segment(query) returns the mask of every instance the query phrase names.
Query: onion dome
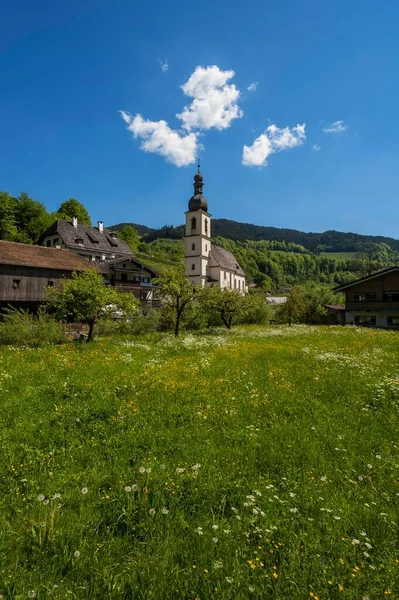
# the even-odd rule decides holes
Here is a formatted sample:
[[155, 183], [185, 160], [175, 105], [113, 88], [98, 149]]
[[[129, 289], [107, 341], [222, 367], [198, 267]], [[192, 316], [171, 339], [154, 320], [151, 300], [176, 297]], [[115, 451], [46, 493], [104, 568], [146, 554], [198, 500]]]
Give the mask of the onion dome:
[[191, 211], [203, 210], [208, 213], [208, 205], [207, 201], [203, 195], [203, 177], [199, 170], [199, 164], [198, 166], [198, 171], [194, 177], [194, 194], [189, 201], [188, 206], [188, 210]]

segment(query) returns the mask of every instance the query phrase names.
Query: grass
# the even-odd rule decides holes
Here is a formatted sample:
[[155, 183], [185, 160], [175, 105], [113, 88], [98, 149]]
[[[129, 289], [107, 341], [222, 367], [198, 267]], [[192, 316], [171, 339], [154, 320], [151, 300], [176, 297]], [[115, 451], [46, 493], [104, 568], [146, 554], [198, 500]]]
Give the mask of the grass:
[[170, 335], [100, 339], [92, 345], [68, 345], [36, 349], [6, 347], [0, 350], [0, 475], [2, 486], [0, 505], [0, 597], [15, 600], [29, 598], [118, 599], [364, 599], [399, 598], [398, 508], [399, 504], [399, 388], [398, 335], [394, 332], [349, 328], [293, 326], [289, 327], [240, 328], [211, 335], [186, 335], [176, 342]]

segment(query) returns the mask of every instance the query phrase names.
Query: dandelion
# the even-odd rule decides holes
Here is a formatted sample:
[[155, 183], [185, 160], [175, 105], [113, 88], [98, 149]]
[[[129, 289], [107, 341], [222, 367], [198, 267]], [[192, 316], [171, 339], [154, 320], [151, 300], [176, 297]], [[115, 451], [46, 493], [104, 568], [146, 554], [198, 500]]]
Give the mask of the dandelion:
[[155, 516], [156, 510], [153, 508], [152, 507], [149, 511], [150, 516], [153, 517]]
[[367, 466], [370, 470], [371, 469], [374, 467], [370, 464], [367, 464]]
[[39, 494], [38, 497], [37, 497], [40, 502], [44, 502], [43, 501], [45, 498], [46, 497], [42, 494]]
[[74, 557], [77, 558], [81, 557], [80, 556], [80, 551], [78, 550], [77, 549], [74, 553]]
[[169, 513], [169, 509], [167, 507], [163, 507], [162, 510], [162, 514], [167, 515]]
[[196, 463], [196, 464], [192, 466], [192, 468], [195, 472], [196, 471], [201, 467], [201, 464], [200, 463]]
[[49, 499], [44, 499], [43, 502], [44, 505], [47, 505], [49, 503]]
[[124, 490], [125, 490], [126, 493], [130, 493], [132, 491], [132, 487], [130, 486], [125, 486]]
[[81, 490], [81, 494], [84, 495], [86, 495], [88, 493], [88, 489], [85, 487], [84, 486]]
[[185, 469], [183, 468], [178, 467], [177, 469], [176, 467], [176, 473], [179, 474], [180, 474], [184, 473]]
[[139, 468], [139, 472], [142, 474], [145, 473], [146, 469], [143, 465], [142, 467]]
[[33, 590], [28, 591], [28, 594], [27, 594], [29, 598], [36, 598], [36, 592]]
[[213, 537], [212, 540], [214, 543], [215, 544], [217, 544], [219, 540], [217, 539], [219, 538]]
[[145, 471], [147, 474], [151, 473], [151, 467], [150, 469], [149, 467], [145, 469]]
[[131, 488], [133, 492], [137, 492], [138, 490], [138, 486], [137, 484], [133, 484], [131, 487]]

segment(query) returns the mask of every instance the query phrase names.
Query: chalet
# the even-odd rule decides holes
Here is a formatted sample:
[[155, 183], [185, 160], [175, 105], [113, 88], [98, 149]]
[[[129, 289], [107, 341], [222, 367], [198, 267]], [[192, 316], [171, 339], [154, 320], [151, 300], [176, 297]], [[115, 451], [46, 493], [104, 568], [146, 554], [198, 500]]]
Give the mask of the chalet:
[[60, 220], [55, 221], [41, 236], [38, 243], [43, 246], [65, 248], [70, 250], [89, 261], [102, 263], [106, 261], [126, 256], [134, 256], [127, 243], [117, 237], [116, 232], [105, 229], [103, 223], [99, 220], [97, 228], [80, 224], [75, 217], [72, 221]]
[[159, 276], [156, 271], [140, 262], [133, 256], [128, 256], [108, 261], [100, 268], [103, 274], [106, 282], [122, 292], [130, 292], [143, 303], [153, 301], [153, 278]]
[[39, 242], [42, 246], [66, 248], [88, 261], [97, 264], [104, 277], [105, 283], [116, 287], [121, 291], [130, 292], [143, 302], [153, 302], [153, 286], [152, 279], [158, 275], [154, 270], [140, 262], [134, 255], [127, 243], [117, 237], [116, 232], [106, 229], [100, 220], [97, 227], [92, 227], [80, 224], [77, 219], [73, 217], [72, 221], [58, 220], [41, 235]]
[[4, 241], [0, 241], [0, 309], [9, 306], [35, 311], [45, 300], [47, 288], [59, 285], [61, 279], [70, 278], [73, 272], [81, 272], [95, 267], [79, 256], [69, 250], [36, 246]]
[[345, 285], [337, 287], [334, 291], [345, 293], [345, 323], [373, 327], [399, 329], [399, 267], [393, 266], [384, 269], [378, 272], [351, 282]]
[[203, 194], [203, 177], [199, 170], [194, 177], [194, 194], [189, 201], [185, 221], [185, 260], [186, 274], [192, 283], [199, 286], [214, 285], [224, 288], [237, 290], [244, 295], [248, 290], [245, 273], [233, 253], [212, 243], [211, 238], [211, 215], [208, 211], [208, 204]]

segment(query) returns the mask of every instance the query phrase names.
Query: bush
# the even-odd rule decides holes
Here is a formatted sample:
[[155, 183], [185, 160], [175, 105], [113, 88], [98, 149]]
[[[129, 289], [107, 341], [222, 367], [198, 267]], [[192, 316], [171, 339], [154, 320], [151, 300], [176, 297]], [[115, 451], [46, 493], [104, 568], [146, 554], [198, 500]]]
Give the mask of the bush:
[[273, 310], [271, 306], [266, 303], [264, 294], [258, 293], [251, 293], [243, 298], [243, 312], [238, 321], [243, 324], [263, 324], [268, 323], [273, 317]]
[[60, 323], [51, 316], [42, 311], [35, 315], [20, 309], [6, 309], [2, 322], [0, 322], [0, 344], [5, 345], [11, 345], [37, 347], [49, 344], [58, 344], [66, 341], [66, 337]]
[[158, 310], [154, 310], [145, 315], [141, 314], [133, 317], [129, 320], [124, 319], [119, 321], [107, 319], [101, 319], [98, 323], [96, 332], [100, 335], [126, 334], [130, 333], [133, 334], [140, 334], [152, 332], [158, 329], [160, 320]]

